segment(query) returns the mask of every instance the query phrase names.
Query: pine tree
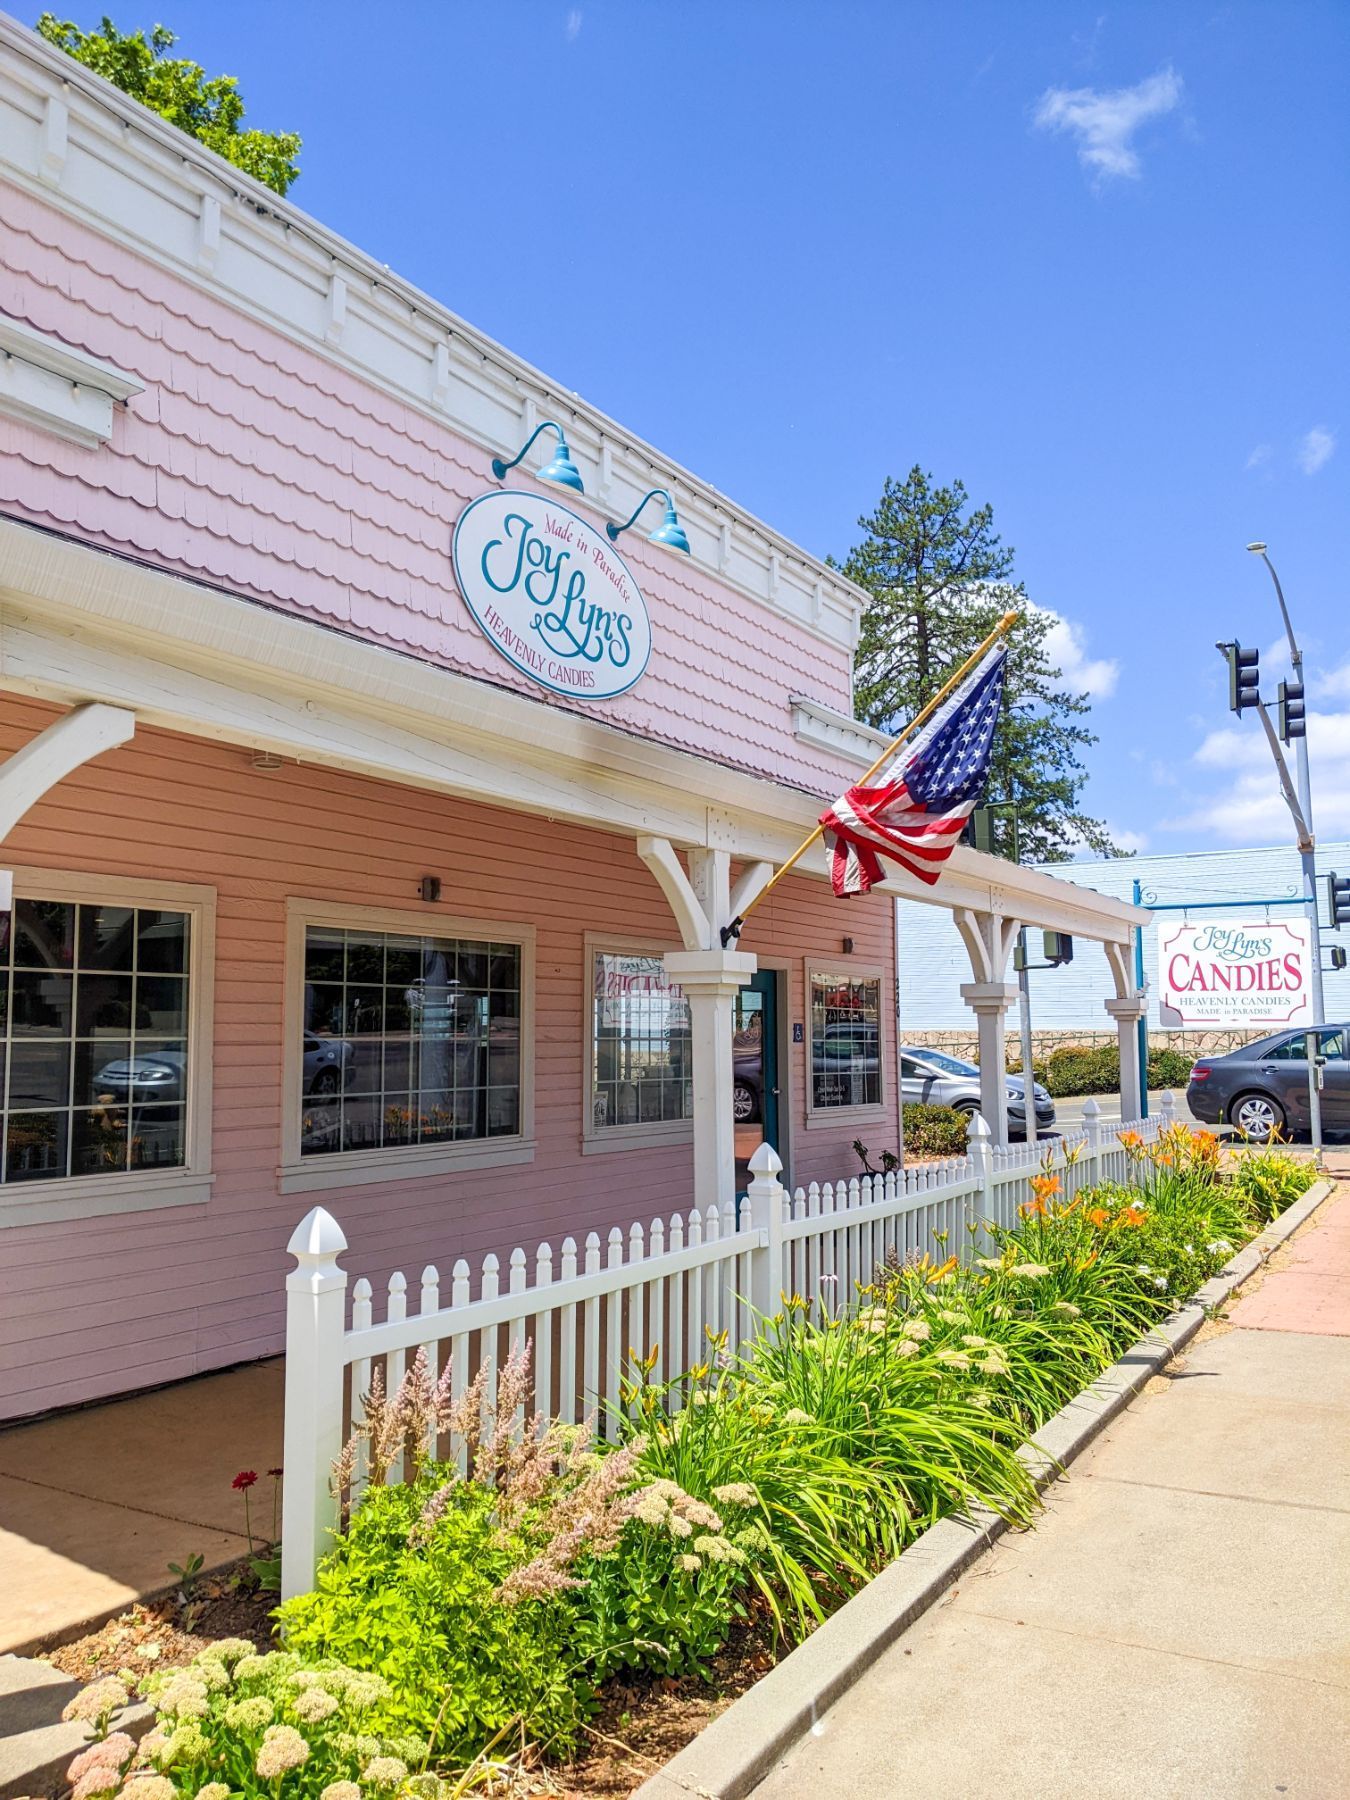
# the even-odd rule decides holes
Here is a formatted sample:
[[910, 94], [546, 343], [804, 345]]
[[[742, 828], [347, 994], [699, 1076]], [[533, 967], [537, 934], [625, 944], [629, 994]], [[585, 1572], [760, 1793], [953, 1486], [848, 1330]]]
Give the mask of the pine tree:
[[[1089, 711], [1088, 695], [1066, 691], [1044, 645], [1055, 618], [1028, 605], [1024, 587], [1014, 576], [1014, 554], [994, 530], [992, 507], [971, 508], [962, 482], [935, 488], [931, 476], [916, 464], [903, 483], [887, 478], [877, 511], [858, 520], [866, 535], [843, 562], [841, 572], [868, 592], [855, 661], [856, 716], [883, 730], [899, 731], [1011, 608], [1023, 614], [1009, 636], [1004, 709], [995, 743], [987, 798], [1015, 803], [1022, 861], [1066, 861], [1081, 847], [1106, 855], [1120, 854], [1103, 823], [1080, 810], [1079, 797], [1088, 777], [1078, 754], [1098, 740], [1079, 720]], [[1012, 817], [1000, 811], [993, 816], [1000, 853], [1012, 855]]]

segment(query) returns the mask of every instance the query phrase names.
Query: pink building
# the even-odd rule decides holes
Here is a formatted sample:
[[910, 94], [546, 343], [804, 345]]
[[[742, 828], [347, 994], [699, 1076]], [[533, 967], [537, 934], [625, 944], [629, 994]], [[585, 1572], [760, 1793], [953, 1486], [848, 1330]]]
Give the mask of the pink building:
[[[816, 559], [305, 216], [8, 20], [0, 19], [0, 751], [0, 821], [12, 887], [0, 971], [6, 997], [0, 1213], [0, 1417], [17, 1417], [275, 1353], [281, 1346], [286, 1238], [316, 1201], [334, 1211], [368, 1274], [728, 1199], [766, 1136], [796, 1183], [856, 1173], [855, 1139], [877, 1152], [898, 1145], [894, 893], [953, 908], [973, 965], [962, 991], [980, 1016], [988, 1068], [1000, 1067], [1008, 951], [1019, 922], [1100, 939], [1112, 963], [1126, 1070], [1137, 1004], [1126, 956], [1135, 909], [959, 849], [936, 893], [900, 877], [864, 902], [835, 903], [817, 854], [773, 891], [729, 949], [721, 933], [882, 741], [851, 718], [850, 670], [861, 596]], [[651, 488], [665, 490], [639, 521], [611, 537]], [[986, 1111], [998, 1135], [1003, 1085], [990, 1080]]]

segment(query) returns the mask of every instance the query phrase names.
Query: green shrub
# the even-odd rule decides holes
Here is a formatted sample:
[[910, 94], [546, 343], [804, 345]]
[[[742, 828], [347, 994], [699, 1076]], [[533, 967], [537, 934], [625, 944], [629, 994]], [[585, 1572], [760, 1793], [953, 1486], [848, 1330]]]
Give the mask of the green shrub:
[[1234, 1155], [1230, 1178], [1234, 1187], [1250, 1202], [1262, 1219], [1268, 1221], [1276, 1217], [1304, 1193], [1316, 1179], [1316, 1172], [1309, 1162], [1278, 1146], [1251, 1148]]
[[1148, 1059], [1148, 1085], [1151, 1090], [1164, 1089], [1184, 1089], [1188, 1086], [1194, 1058], [1166, 1047], [1150, 1048]]
[[[365, 1398], [364, 1422], [339, 1461], [335, 1485], [346, 1492], [361, 1449], [369, 1477], [360, 1505], [320, 1566], [315, 1592], [292, 1599], [277, 1611], [291, 1648], [312, 1659], [337, 1658], [381, 1677], [384, 1695], [371, 1714], [374, 1728], [431, 1736], [436, 1757], [461, 1764], [510, 1729], [555, 1754], [574, 1748], [602, 1677], [624, 1665], [670, 1674], [703, 1669], [744, 1610], [738, 1598], [761, 1542], [757, 1496], [733, 1484], [711, 1502], [643, 1472], [641, 1437], [603, 1455], [591, 1446], [590, 1430], [524, 1414], [530, 1386], [528, 1352], [508, 1357], [490, 1401], [485, 1370], [456, 1398], [444, 1378], [433, 1386], [421, 1351], [396, 1395], [387, 1399], [376, 1381]], [[467, 1467], [429, 1460], [426, 1446], [446, 1436], [464, 1443]], [[385, 1485], [400, 1457], [409, 1475], [402, 1484]]]
[[902, 1121], [905, 1150], [908, 1158], [962, 1156], [966, 1155], [968, 1121], [965, 1115], [949, 1107], [913, 1103], [902, 1106]]
[[713, 1495], [743, 1481], [753, 1490], [762, 1538], [747, 1571], [787, 1634], [800, 1636], [936, 1520], [977, 1501], [1023, 1523], [1035, 1512], [1036, 1492], [1016, 1454], [1019, 1434], [910, 1364], [908, 1349], [871, 1329], [866, 1319], [840, 1320], [794, 1296], [780, 1315], [761, 1324], [753, 1359], [700, 1368], [692, 1404], [670, 1421], [660, 1419], [661, 1393], [643, 1389], [639, 1409], [647, 1418], [643, 1471], [668, 1477], [692, 1495]]
[[435, 1734], [435, 1751], [458, 1762], [472, 1757], [497, 1732], [518, 1719], [535, 1741], [572, 1743], [594, 1697], [569, 1638], [567, 1613], [555, 1598], [517, 1606], [503, 1603], [498, 1592], [506, 1577], [529, 1560], [529, 1549], [513, 1534], [498, 1531], [492, 1492], [472, 1482], [452, 1482], [451, 1496], [428, 1536], [421, 1521], [441, 1485], [442, 1470], [433, 1464], [411, 1484], [373, 1488], [321, 1566], [315, 1591], [288, 1601], [279, 1611], [288, 1646], [309, 1659], [335, 1659], [379, 1675], [388, 1688], [373, 1717], [376, 1729]]

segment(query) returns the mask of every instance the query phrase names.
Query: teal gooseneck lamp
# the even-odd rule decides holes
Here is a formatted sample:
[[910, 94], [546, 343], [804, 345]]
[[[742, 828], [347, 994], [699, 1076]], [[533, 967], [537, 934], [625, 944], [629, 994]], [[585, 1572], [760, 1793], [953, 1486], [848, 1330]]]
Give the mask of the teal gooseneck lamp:
[[525, 457], [540, 434], [548, 429], [556, 433], [558, 441], [557, 448], [551, 460], [536, 471], [537, 478], [565, 486], [579, 493], [584, 493], [584, 485], [580, 474], [572, 458], [562, 427], [551, 419], [540, 423], [514, 458], [509, 463], [494, 457], [491, 464], [493, 476], [500, 480]]
[[606, 531], [611, 541], [616, 541], [620, 534], [631, 527], [650, 500], [659, 496], [665, 501], [665, 512], [662, 524], [649, 535], [649, 541], [680, 551], [687, 555], [691, 554], [689, 542], [684, 529], [680, 523], [671, 497], [665, 489], [657, 488], [645, 495], [624, 525], [606, 524]]

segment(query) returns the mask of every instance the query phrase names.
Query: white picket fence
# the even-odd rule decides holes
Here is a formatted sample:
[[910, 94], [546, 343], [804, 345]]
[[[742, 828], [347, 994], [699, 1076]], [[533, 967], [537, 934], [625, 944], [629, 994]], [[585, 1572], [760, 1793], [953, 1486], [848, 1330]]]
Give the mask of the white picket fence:
[[[377, 1369], [391, 1394], [422, 1347], [433, 1381], [448, 1367], [456, 1395], [486, 1365], [490, 1390], [507, 1354], [529, 1343], [536, 1410], [572, 1422], [594, 1416], [602, 1435], [614, 1431], [632, 1354], [656, 1356], [649, 1381], [670, 1385], [670, 1405], [681, 1404], [681, 1377], [715, 1353], [733, 1354], [751, 1340], [754, 1316], [774, 1313], [784, 1293], [817, 1299], [832, 1310], [849, 1303], [886, 1263], [929, 1253], [983, 1254], [985, 1221], [1011, 1226], [1042, 1168], [1058, 1174], [1065, 1197], [1105, 1179], [1130, 1183], [1138, 1168], [1089, 1100], [1081, 1133], [1035, 1145], [993, 1147], [983, 1119], [973, 1119], [968, 1157], [788, 1191], [777, 1179], [782, 1163], [766, 1145], [753, 1157], [751, 1186], [737, 1213], [731, 1205], [588, 1235], [581, 1246], [567, 1236], [556, 1259], [550, 1243], [510, 1252], [504, 1290], [498, 1256], [484, 1257], [476, 1281], [466, 1259], [454, 1262], [447, 1299], [436, 1266], [423, 1269], [413, 1312], [404, 1274], [390, 1276], [378, 1321], [371, 1282], [353, 1283], [348, 1324], [348, 1276], [337, 1260], [348, 1244], [333, 1215], [316, 1206], [301, 1223], [287, 1246], [297, 1265], [287, 1278], [282, 1597], [308, 1591], [336, 1513], [329, 1476]], [[1169, 1093], [1159, 1113], [1129, 1128], [1150, 1141], [1176, 1117]], [[439, 1453], [465, 1463], [464, 1445], [442, 1444]]]

